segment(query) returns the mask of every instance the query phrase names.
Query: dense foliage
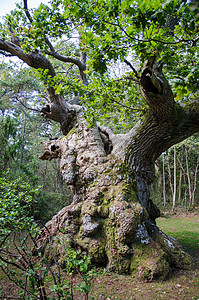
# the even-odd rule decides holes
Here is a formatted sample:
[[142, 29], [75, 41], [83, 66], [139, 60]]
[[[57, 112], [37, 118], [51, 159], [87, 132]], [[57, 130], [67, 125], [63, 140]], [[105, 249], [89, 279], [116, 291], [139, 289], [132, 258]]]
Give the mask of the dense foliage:
[[33, 196], [38, 193], [38, 189], [36, 190], [31, 189], [28, 183], [23, 184], [20, 178], [14, 181], [8, 182], [3, 176], [0, 180], [0, 216], [1, 214], [0, 222], [0, 243], [2, 243], [7, 236], [9, 236], [13, 231], [19, 232], [23, 232], [32, 226], [34, 226], [34, 223], [32, 213], [32, 209]]
[[[56, 75], [49, 77], [45, 71], [40, 71], [40, 78], [55, 87], [56, 93], [61, 93], [70, 99], [72, 95], [80, 95], [84, 105], [88, 107], [87, 114], [89, 122], [106, 118], [109, 122], [114, 123], [126, 129], [136, 120], [136, 116], [142, 115], [146, 108], [137, 86], [142, 63], [151, 56], [163, 61], [166, 74], [170, 80], [175, 96], [178, 101], [187, 103], [191, 99], [198, 95], [198, 26], [199, 19], [196, 6], [189, 2], [172, 0], [168, 1], [121, 1], [113, 0], [107, 1], [101, 0], [97, 1], [69, 1], [51, 0], [48, 5], [42, 4], [36, 9], [29, 11], [24, 11], [23, 6], [19, 6], [5, 17], [5, 25], [8, 21], [12, 28], [14, 38], [19, 40], [21, 46], [27, 53], [31, 51], [41, 51], [42, 55], [48, 57], [56, 70]], [[82, 84], [78, 74], [78, 68], [74, 69], [74, 59], [80, 59], [81, 51], [87, 55], [86, 86]], [[11, 32], [2, 24], [1, 37], [10, 39]], [[68, 66], [62, 62], [69, 62]]]

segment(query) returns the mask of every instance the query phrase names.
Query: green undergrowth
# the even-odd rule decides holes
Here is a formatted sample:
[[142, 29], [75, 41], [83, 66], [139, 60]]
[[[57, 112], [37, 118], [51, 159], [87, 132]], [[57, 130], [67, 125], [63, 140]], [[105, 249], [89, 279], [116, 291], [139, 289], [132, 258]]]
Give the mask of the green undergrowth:
[[174, 218], [170, 218], [162, 217], [157, 219], [157, 224], [162, 231], [168, 235], [176, 239], [189, 254], [193, 256], [198, 254], [199, 252], [199, 222], [198, 217]]

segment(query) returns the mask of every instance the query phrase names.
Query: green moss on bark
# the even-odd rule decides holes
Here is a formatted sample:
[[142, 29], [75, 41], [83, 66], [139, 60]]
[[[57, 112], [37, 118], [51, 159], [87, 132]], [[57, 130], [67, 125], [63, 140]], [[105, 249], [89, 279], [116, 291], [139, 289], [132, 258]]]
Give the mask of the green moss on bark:
[[133, 254], [131, 260], [130, 273], [131, 271], [132, 276], [136, 277], [142, 280], [149, 281], [154, 280], [152, 279], [158, 278], [165, 279], [170, 273], [171, 269], [167, 260], [167, 256], [166, 254], [156, 242], [151, 242], [148, 244], [140, 244], [134, 245], [134, 249]]
[[65, 137], [67, 140], [69, 137], [70, 136], [76, 132], [76, 127], [74, 126], [68, 133]]

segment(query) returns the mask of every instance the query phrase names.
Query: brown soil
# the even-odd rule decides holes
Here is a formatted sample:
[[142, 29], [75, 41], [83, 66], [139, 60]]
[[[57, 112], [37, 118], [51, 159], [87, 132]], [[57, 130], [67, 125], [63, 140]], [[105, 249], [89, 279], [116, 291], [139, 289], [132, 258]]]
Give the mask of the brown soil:
[[[190, 271], [180, 271], [176, 272], [173, 276], [166, 281], [162, 282], [152, 282], [148, 283], [144, 282], [139, 282], [135, 279], [133, 279], [129, 276], [123, 275], [119, 275], [111, 273], [104, 272], [104, 274], [99, 276], [95, 279], [94, 284], [91, 290], [90, 294], [89, 299], [104, 300], [138, 300], [173, 299], [180, 300], [182, 299], [189, 300], [193, 299], [198, 300], [199, 298], [199, 264], [192, 270]], [[13, 284], [4, 279], [1, 282], [2, 289], [2, 293], [0, 298], [5, 300], [10, 299], [19, 299], [18, 293], [19, 289]], [[84, 295], [78, 292], [74, 292], [74, 300], [84, 300]], [[79, 283], [79, 278], [76, 278], [74, 282]]]

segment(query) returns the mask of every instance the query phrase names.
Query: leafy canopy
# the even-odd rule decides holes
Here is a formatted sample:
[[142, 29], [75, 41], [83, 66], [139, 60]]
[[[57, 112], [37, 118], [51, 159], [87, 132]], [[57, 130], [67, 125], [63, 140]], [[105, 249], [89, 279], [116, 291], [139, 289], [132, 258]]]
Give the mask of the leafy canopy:
[[72, 15], [74, 24], [78, 23], [81, 34], [81, 46], [84, 47], [89, 54], [89, 70], [92, 74], [93, 70], [104, 74], [108, 69], [108, 65], [119, 60], [124, 61], [125, 57], [131, 56], [131, 59], [135, 58], [133, 62], [139, 73], [141, 63], [153, 55], [162, 60], [166, 67], [166, 72], [173, 76], [178, 76], [174, 82], [177, 86], [181, 80], [180, 85], [186, 85], [186, 92], [196, 92], [198, 89], [198, 43], [199, 17], [186, 1], [168, 0], [170, 1], [160, 0], [153, 1], [141, 0], [136, 1], [122, 0], [124, 1], [115, 0], [103, 1], [105, 0], [91, 1], [75, 1], [65, 0], [63, 3], [66, 19]]
[[[98, 118], [106, 117], [110, 111], [114, 112], [115, 122], [119, 120], [123, 123], [122, 116], [130, 121], [135, 108], [138, 113], [146, 108], [138, 91], [137, 84], [142, 65], [145, 60], [152, 56], [162, 60], [165, 68], [165, 72], [171, 83], [176, 99], [187, 102], [190, 98], [198, 95], [199, 84], [198, 41], [199, 18], [197, 8], [191, 5], [189, 0], [156, 0], [152, 1], [142, 0], [59, 0], [51, 0], [48, 5], [42, 4], [36, 9], [30, 11], [31, 17], [27, 18], [25, 12], [19, 7], [5, 17], [5, 23], [9, 21], [16, 35], [20, 39], [22, 48], [28, 52], [36, 49], [49, 58], [51, 50], [46, 42], [47, 37], [52, 43], [55, 51], [63, 55], [68, 55], [79, 58], [80, 54], [78, 49], [87, 53], [87, 67], [88, 87], [83, 86], [76, 73], [64, 67], [62, 63], [57, 64], [53, 58], [52, 62], [58, 73], [49, 84], [54, 84], [57, 93], [70, 97], [71, 93], [82, 96], [82, 101], [88, 108], [88, 116], [90, 120], [94, 115]], [[1, 33], [2, 37], [8, 38], [11, 33], [4, 27]], [[116, 73], [112, 72], [116, 65], [120, 70]], [[131, 67], [125, 63], [126, 59], [131, 62]], [[41, 77], [45, 75], [41, 71]]]

